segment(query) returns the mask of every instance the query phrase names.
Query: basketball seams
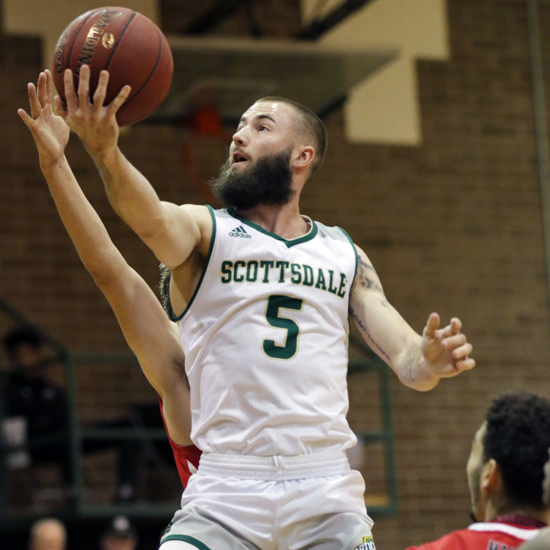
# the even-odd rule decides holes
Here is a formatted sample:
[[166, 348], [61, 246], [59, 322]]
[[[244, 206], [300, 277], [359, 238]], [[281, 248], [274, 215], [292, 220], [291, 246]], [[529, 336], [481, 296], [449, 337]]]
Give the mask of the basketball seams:
[[104, 70], [108, 70], [112, 60], [119, 46], [122, 41], [125, 34], [130, 25], [135, 18], [138, 13], [134, 11], [131, 17], [130, 17], [121, 31], [108, 59], [105, 65]]
[[[128, 100], [123, 105], [127, 105], [140, 94], [147, 85], [149, 83], [157, 69], [161, 59], [162, 55], [162, 46], [163, 48], [162, 39], [162, 34], [159, 28], [158, 32], [159, 38], [159, 49], [157, 58], [153, 67], [149, 75], [145, 81], [142, 85], [134, 95], [128, 98]], [[153, 108], [156, 109], [156, 106]]]
[[[102, 31], [107, 32], [107, 24], [117, 16], [122, 15], [120, 23], [111, 28], [115, 38], [108, 47], [104, 42], [101, 49], [101, 32], [96, 30], [92, 33], [88, 30], [96, 25], [96, 20], [103, 22], [103, 9], [90, 10], [72, 29], [63, 52], [63, 56], [58, 58], [57, 64], [66, 66], [60, 68], [60, 73], [65, 68], [72, 68], [76, 65], [88, 64], [91, 70], [90, 79], [90, 92], [96, 87], [101, 69], [112, 72], [112, 83], [108, 86], [106, 102], [112, 102], [114, 88], [121, 88], [123, 84], [132, 84], [132, 93], [116, 116], [121, 126], [133, 124], [145, 118], [155, 111], [165, 98], [172, 78], [173, 66], [170, 49], [162, 32], [151, 20], [136, 11], [122, 8], [118, 9], [113, 8], [117, 13], [100, 25]], [[75, 86], [78, 86], [79, 71], [73, 69]], [[85, 56], [81, 51], [81, 44], [85, 51]], [[62, 81], [59, 88], [63, 89]]]
[[66, 60], [65, 67], [72, 67], [72, 55], [75, 43], [82, 29], [87, 22], [100, 10], [92, 10], [87, 18], [85, 18], [81, 25], [78, 28], [74, 34]]

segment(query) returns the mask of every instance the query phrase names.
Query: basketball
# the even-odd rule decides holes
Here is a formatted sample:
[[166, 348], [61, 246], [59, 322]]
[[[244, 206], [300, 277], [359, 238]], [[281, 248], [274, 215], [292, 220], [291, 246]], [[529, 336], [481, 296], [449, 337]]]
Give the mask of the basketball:
[[120, 126], [131, 125], [148, 117], [161, 105], [169, 90], [173, 73], [173, 61], [171, 51], [164, 34], [150, 19], [135, 11], [121, 7], [104, 7], [89, 11], [78, 17], [67, 27], [58, 40], [53, 59], [52, 73], [55, 85], [61, 97], [65, 102], [63, 76], [66, 69], [72, 69], [77, 89], [81, 65], [87, 64], [91, 67], [90, 84], [90, 97], [92, 98], [102, 70], [108, 70], [110, 75], [105, 104], [110, 104], [124, 85], [130, 85], [133, 91], [117, 113], [117, 121]]

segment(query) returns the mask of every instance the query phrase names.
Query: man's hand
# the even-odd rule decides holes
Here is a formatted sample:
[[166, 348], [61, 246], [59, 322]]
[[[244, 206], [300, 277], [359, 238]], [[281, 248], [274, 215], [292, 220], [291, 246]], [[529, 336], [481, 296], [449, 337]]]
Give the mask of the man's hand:
[[440, 319], [438, 314], [432, 313], [423, 332], [420, 348], [421, 354], [427, 368], [435, 375], [441, 378], [447, 378], [455, 376], [461, 372], [475, 367], [475, 361], [468, 356], [473, 350], [472, 344], [468, 343], [465, 335], [461, 333], [462, 323], [458, 318], [453, 318], [449, 326], [439, 329]]
[[116, 119], [116, 113], [128, 98], [132, 89], [127, 85], [123, 87], [113, 101], [108, 105], [104, 105], [110, 73], [106, 71], [101, 71], [98, 84], [93, 96], [93, 102], [90, 101], [89, 89], [90, 75], [90, 66], [83, 64], [80, 70], [78, 93], [75, 91], [73, 74], [70, 69], [65, 70], [64, 79], [66, 106], [58, 95], [55, 99], [57, 112], [67, 124], [79, 137], [89, 153], [95, 161], [100, 161], [110, 156], [117, 148], [119, 129]]
[[47, 70], [39, 75], [37, 86], [29, 82], [28, 88], [31, 116], [23, 109], [18, 109], [18, 114], [26, 125], [30, 129], [38, 149], [42, 168], [54, 165], [64, 157], [64, 150], [69, 140], [70, 130], [61, 117], [54, 115], [52, 107], [52, 78], [50, 72]]

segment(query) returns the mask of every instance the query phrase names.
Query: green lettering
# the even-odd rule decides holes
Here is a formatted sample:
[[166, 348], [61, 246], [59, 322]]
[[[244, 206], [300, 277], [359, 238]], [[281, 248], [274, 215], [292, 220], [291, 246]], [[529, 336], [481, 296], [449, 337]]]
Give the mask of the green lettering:
[[339, 288], [337, 296], [342, 298], [345, 296], [347, 279], [344, 273], [340, 274], [341, 279]]
[[261, 261], [260, 263], [260, 267], [264, 269], [264, 276], [262, 282], [265, 283], [269, 283], [269, 269], [273, 267], [275, 265], [273, 261]]
[[[247, 282], [256, 282], [258, 274], [258, 262], [256, 261], [249, 261], [247, 267], [246, 278]], [[251, 275], [251, 270], [252, 266], [254, 268], [253, 275]]]
[[281, 269], [280, 270], [279, 283], [284, 283], [285, 281], [285, 269], [290, 265], [289, 262], [283, 261], [277, 261], [276, 263], [276, 267]]
[[336, 294], [337, 292], [337, 288], [335, 287], [333, 287], [333, 283], [334, 271], [330, 270], [329, 271], [330, 278], [329, 281], [329, 286], [328, 291], [333, 294]]
[[315, 286], [316, 288], [321, 289], [326, 291], [325, 277], [321, 268], [319, 268], [318, 271], [318, 277], [317, 282]]
[[282, 295], [273, 295], [269, 297], [266, 312], [266, 320], [270, 325], [279, 329], [286, 330], [286, 340], [283, 346], [278, 345], [275, 340], [267, 339], [263, 340], [263, 351], [270, 357], [277, 359], [287, 360], [292, 358], [296, 355], [298, 348], [298, 336], [300, 332], [300, 328], [294, 320], [285, 317], [281, 315], [281, 309], [289, 309], [297, 311], [301, 311], [303, 306], [303, 300]]
[[232, 276], [231, 268], [233, 264], [232, 263], [231, 261], [226, 261], [222, 262], [221, 270], [222, 274], [221, 282], [225, 284], [231, 282]]
[[[300, 271], [302, 265], [298, 264], [293, 264], [295, 263], [291, 264], [291, 271], [292, 275], [291, 282], [295, 284], [300, 284], [302, 280], [302, 275]], [[297, 277], [297, 279], [294, 278]]]
[[233, 281], [236, 282], [243, 282], [244, 280], [244, 275], [238, 275], [238, 271], [239, 267], [243, 267], [243, 269], [246, 265], [244, 261], [240, 260], [235, 262], [234, 266]]
[[309, 266], [304, 264], [303, 266], [304, 270], [304, 276], [303, 285], [306, 286], [313, 286], [314, 282], [313, 269]]

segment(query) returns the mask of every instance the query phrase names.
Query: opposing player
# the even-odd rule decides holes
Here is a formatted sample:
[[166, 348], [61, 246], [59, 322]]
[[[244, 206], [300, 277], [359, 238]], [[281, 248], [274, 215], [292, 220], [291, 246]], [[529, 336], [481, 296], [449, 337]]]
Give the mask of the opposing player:
[[169, 306], [173, 321], [178, 321], [191, 390], [192, 440], [203, 452], [198, 474], [192, 477], [182, 499], [182, 506], [163, 542], [162, 550], [198, 548], [372, 549], [371, 520], [366, 514], [363, 498], [364, 483], [359, 473], [350, 470], [344, 451], [357, 442], [347, 423], [348, 314], [352, 316], [366, 341], [390, 366], [404, 384], [421, 391], [432, 389], [442, 379], [475, 367], [458, 318], [440, 330], [438, 314], [431, 314], [422, 337], [413, 331], [386, 299], [377, 275], [365, 252], [355, 246], [343, 230], [321, 224], [299, 214], [299, 195], [308, 178], [321, 164], [326, 148], [326, 131], [321, 121], [306, 108], [282, 98], [263, 98], [250, 107], [242, 118], [231, 145], [229, 158], [213, 188], [228, 208], [216, 211], [204, 206], [178, 206], [160, 201], [150, 183], [126, 160], [117, 146], [118, 132], [115, 115], [131, 90], [125, 86], [111, 105], [103, 106], [109, 73], [102, 72], [91, 104], [89, 97], [89, 68], [82, 66], [77, 95], [70, 70], [65, 73], [66, 107], [56, 100], [60, 114], [81, 139], [99, 168], [112, 206], [171, 271]]
[[115, 314], [128, 344], [138, 359], [145, 375], [160, 397], [163, 416], [183, 486], [186, 486], [190, 473], [188, 461], [197, 468], [200, 452], [190, 441], [191, 420], [190, 415], [189, 388], [184, 365], [184, 358], [175, 323], [169, 321], [156, 297], [145, 281], [129, 266], [111, 240], [99, 217], [83, 193], [70, 168], [64, 155], [70, 132], [64, 121], [52, 113], [52, 82], [50, 72], [46, 71], [39, 76], [38, 89], [32, 84], [28, 85], [32, 117], [20, 108], [19, 114], [33, 135], [39, 152], [41, 169], [47, 181], [63, 223], [83, 263], [107, 299]]
[[467, 474], [472, 504], [472, 516], [475, 522], [466, 529], [455, 531], [435, 541], [412, 547], [407, 550], [461, 550], [465, 548], [472, 550], [512, 550], [539, 535], [540, 530], [546, 527], [550, 518], [549, 506], [544, 502], [542, 489], [543, 469], [550, 445], [550, 400], [529, 393], [512, 393], [499, 396], [490, 405], [484, 422], [475, 435], [467, 467]]
[[[550, 550], [550, 528], [546, 528], [541, 531], [536, 538], [531, 541], [527, 542], [521, 546], [521, 550]], [[543, 493], [543, 500], [546, 507], [550, 510], [550, 457], [545, 465], [544, 470]], [[550, 448], [549, 451], [549, 457], [550, 455]]]

